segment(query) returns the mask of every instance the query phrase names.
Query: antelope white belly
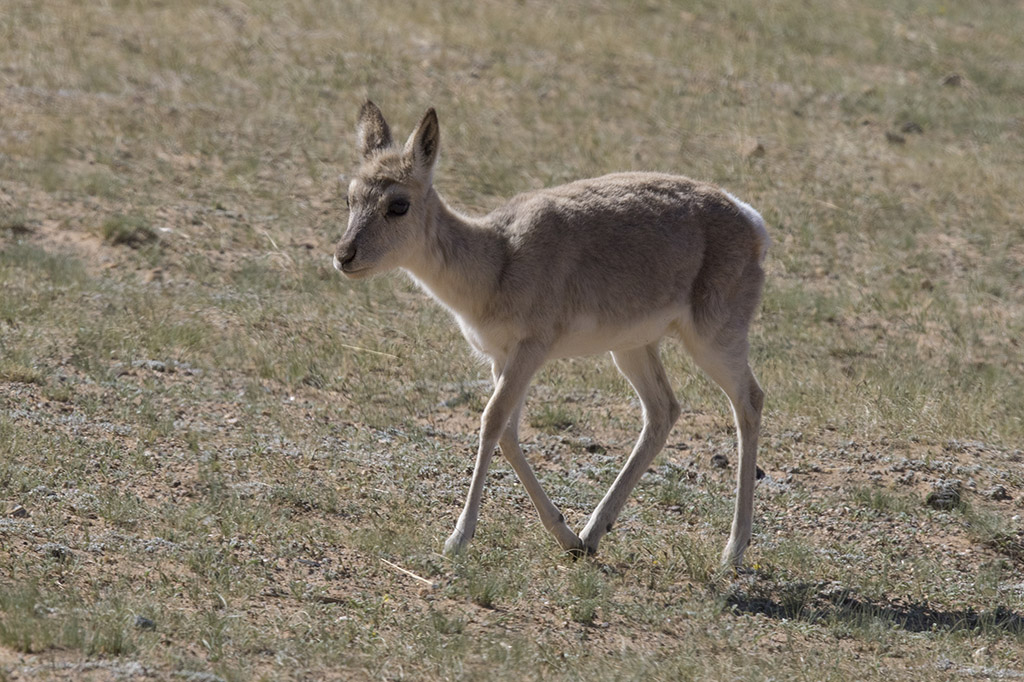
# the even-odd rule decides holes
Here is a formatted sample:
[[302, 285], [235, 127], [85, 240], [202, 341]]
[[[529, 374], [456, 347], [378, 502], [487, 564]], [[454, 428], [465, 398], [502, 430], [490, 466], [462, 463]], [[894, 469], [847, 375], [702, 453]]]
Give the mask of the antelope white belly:
[[669, 333], [671, 327], [685, 315], [685, 311], [675, 307], [654, 312], [633, 320], [611, 323], [589, 316], [578, 318], [554, 344], [550, 357], [555, 358], [575, 357], [629, 349], [644, 346], [656, 341]]

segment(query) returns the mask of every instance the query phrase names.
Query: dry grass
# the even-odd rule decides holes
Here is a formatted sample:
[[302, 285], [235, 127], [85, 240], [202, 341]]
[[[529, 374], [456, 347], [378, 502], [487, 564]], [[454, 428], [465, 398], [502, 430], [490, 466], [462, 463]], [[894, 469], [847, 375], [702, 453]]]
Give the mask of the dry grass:
[[[1024, 565], [1021, 558], [1024, 248], [1024, 58], [1020, 4], [720, 2], [688, 3], [388, 2], [37, 2], [6, 0], [0, 17], [0, 679], [706, 679], [922, 680], [1024, 676]], [[487, 377], [441, 311], [399, 276], [350, 285], [331, 272], [328, 253], [346, 221], [338, 177], [353, 168], [352, 124], [359, 102], [370, 95], [404, 133], [431, 104], [441, 115], [443, 147], [437, 185], [458, 206], [484, 211], [517, 191], [618, 169], [661, 169], [719, 182], [763, 211], [772, 230], [768, 288], [753, 340], [755, 366], [768, 397], [750, 573], [721, 576], [715, 562], [728, 530], [733, 474], [709, 464], [735, 447], [725, 401], [672, 344], [664, 352], [686, 412], [596, 560], [573, 562], [558, 554], [510, 470], [498, 463], [488, 485], [479, 534], [470, 553], [452, 562], [436, 554], [462, 503]], [[526, 420], [526, 449], [552, 496], [578, 528], [612, 479], [639, 427], [638, 407], [609, 361], [559, 362], [540, 373]], [[962, 480], [965, 503], [948, 512], [925, 507], [924, 496], [941, 478]]]

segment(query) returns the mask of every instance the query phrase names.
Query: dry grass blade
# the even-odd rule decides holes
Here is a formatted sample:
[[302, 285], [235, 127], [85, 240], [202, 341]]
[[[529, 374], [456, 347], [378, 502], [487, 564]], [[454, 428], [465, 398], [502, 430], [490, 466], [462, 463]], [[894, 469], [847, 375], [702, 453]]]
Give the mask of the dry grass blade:
[[385, 559], [381, 558], [381, 562], [393, 569], [418, 581], [432, 588], [436, 588], [436, 583], [416, 574], [411, 571], [389, 561]]
[[390, 353], [352, 345], [340, 343], [338, 346], [349, 350], [353, 350], [358, 352], [367, 353], [383, 357], [385, 357], [397, 360], [401, 360], [401, 357]]

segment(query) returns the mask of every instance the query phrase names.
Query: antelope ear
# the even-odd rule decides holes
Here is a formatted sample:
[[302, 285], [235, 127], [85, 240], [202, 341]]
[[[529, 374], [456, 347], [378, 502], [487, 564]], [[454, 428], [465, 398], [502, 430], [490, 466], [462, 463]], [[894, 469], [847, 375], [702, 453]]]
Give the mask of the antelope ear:
[[368, 158], [380, 151], [393, 145], [390, 129], [379, 108], [371, 101], [367, 100], [362, 106], [359, 113], [357, 128], [357, 136], [360, 152], [364, 158]]
[[438, 155], [440, 139], [439, 125], [436, 111], [432, 108], [426, 112], [417, 129], [409, 138], [404, 149], [404, 155], [412, 160], [416, 168], [420, 171], [431, 174]]

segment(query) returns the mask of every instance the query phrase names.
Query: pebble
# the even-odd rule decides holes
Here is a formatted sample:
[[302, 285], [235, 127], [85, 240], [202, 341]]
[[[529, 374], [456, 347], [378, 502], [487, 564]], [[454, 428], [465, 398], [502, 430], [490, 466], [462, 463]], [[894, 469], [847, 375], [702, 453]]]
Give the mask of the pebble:
[[44, 554], [48, 555], [52, 558], [62, 562], [70, 560], [73, 556], [73, 551], [68, 547], [59, 543], [46, 543], [37, 547], [38, 551]]
[[961, 485], [960, 480], [944, 480], [936, 483], [932, 491], [928, 493], [925, 499], [925, 504], [935, 509], [946, 511], [956, 508], [961, 502]]
[[997, 501], [1003, 501], [1012, 499], [1012, 497], [1003, 485], [997, 485], [986, 492], [986, 496], [991, 499]]
[[145, 630], [156, 630], [156, 623], [152, 619], [139, 615], [135, 617], [134, 623], [135, 627]]

